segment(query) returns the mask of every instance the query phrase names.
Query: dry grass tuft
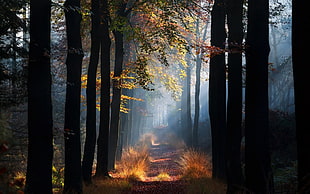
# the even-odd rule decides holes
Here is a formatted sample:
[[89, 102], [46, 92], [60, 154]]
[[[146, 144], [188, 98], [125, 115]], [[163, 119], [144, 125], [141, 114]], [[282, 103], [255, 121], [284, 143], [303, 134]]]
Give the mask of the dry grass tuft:
[[132, 186], [129, 182], [128, 180], [120, 179], [102, 179], [100, 180], [95, 180], [93, 184], [86, 186], [84, 186], [83, 193], [86, 194], [92, 194], [96, 193], [101, 194], [117, 194], [125, 192], [130, 190]]
[[179, 165], [180, 165], [182, 170], [183, 178], [188, 179], [209, 178], [212, 176], [212, 170], [211, 159], [204, 153], [200, 151], [198, 151], [194, 149], [189, 149], [185, 151], [184, 152], [180, 158]]
[[147, 146], [145, 145], [141, 145], [137, 147], [131, 147], [124, 149], [123, 153], [122, 154], [121, 160], [116, 163], [116, 174], [121, 178], [131, 179], [136, 180], [144, 180], [145, 176], [146, 176], [146, 172], [148, 169], [150, 161], [149, 156], [149, 150]]
[[162, 172], [156, 176], [155, 180], [158, 181], [169, 181], [171, 179], [170, 175], [166, 172]]

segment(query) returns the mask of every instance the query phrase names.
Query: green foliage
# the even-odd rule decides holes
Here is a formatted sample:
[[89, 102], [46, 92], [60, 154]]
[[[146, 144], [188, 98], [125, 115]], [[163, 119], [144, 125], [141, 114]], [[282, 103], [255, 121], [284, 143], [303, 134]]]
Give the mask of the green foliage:
[[62, 188], [64, 185], [64, 168], [61, 168], [57, 169], [54, 165], [52, 168], [52, 183], [54, 188]]
[[25, 56], [26, 52], [27, 51], [22, 48], [18, 47], [13, 47], [15, 46], [8, 42], [12, 42], [14, 37], [16, 33], [25, 30], [27, 31], [26, 22], [26, 18], [24, 18], [20, 15], [24, 14], [25, 10], [23, 9], [26, 5], [27, 0], [12, 0], [8, 1], [4, 0], [0, 0], [0, 22], [1, 20], [0, 27], [0, 56], [2, 59], [5, 58], [10, 58], [14, 55], [16, 54], [21, 56]]
[[4, 114], [5, 113], [0, 113], [0, 144], [6, 143], [7, 145], [7, 143], [12, 141], [12, 132], [9, 127], [9, 125], [7, 121], [8, 119], [8, 115]]
[[297, 158], [296, 145], [295, 122], [295, 117], [294, 115], [279, 111], [273, 111], [275, 110], [269, 112], [270, 127], [271, 135], [271, 145], [272, 167], [274, 175], [274, 179], [275, 191], [280, 192], [294, 193], [296, 191], [297, 179]]
[[[273, 163], [274, 179], [275, 190], [278, 192], [283, 193], [283, 192], [292, 193], [296, 191], [297, 189], [297, 161], [293, 161], [289, 164], [291, 165], [285, 164], [284, 165], [281, 161], [277, 161], [278, 163], [275, 162]], [[276, 167], [278, 166], [284, 166], [282, 167]]]

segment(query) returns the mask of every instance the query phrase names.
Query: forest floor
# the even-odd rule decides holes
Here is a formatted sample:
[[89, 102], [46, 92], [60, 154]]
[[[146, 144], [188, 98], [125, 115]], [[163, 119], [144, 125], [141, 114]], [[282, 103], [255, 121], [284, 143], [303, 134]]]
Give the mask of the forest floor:
[[152, 145], [150, 149], [150, 165], [146, 174], [146, 176], [143, 181], [138, 181], [132, 182], [132, 187], [130, 191], [124, 193], [159, 193], [163, 194], [167, 193], [171, 194], [172, 193], [186, 193], [186, 189], [187, 181], [181, 180], [182, 172], [178, 163], [180, 156], [180, 151], [173, 147], [168, 145], [162, 144]]
[[[112, 179], [102, 180], [98, 180], [95, 183], [95, 187], [84, 188], [84, 194], [93, 193], [103, 194], [107, 193], [112, 194], [134, 194], [138, 193], [153, 194], [185, 194], [187, 189], [188, 181], [182, 180], [182, 170], [178, 162], [180, 159], [181, 154], [185, 150], [183, 149], [176, 148], [170, 145], [164, 144], [152, 144], [148, 149], [148, 166], [145, 173], [139, 178], [135, 177], [125, 178], [119, 178], [119, 172], [111, 172]], [[135, 166], [139, 166], [139, 162], [138, 159], [136, 164], [129, 163], [129, 165]]]
[[[146, 168], [144, 173], [137, 173], [136, 175], [125, 178], [122, 178], [120, 169], [123, 169], [125, 164], [129, 170], [131, 165], [135, 170], [139, 171], [139, 166], [142, 166], [139, 161], [138, 157], [130, 157], [120, 159], [125, 162], [117, 166], [116, 164], [116, 171], [111, 173], [112, 179], [99, 180], [92, 186], [84, 188], [84, 194], [98, 193], [99, 194], [134, 194], [138, 193], [149, 194], [218, 194], [222, 194], [226, 193], [226, 185], [212, 179], [211, 176], [211, 162], [209, 157], [201, 152], [196, 151], [171, 144], [164, 144], [166, 143], [156, 144], [153, 143], [148, 147], [147, 154], [147, 158], [148, 167]], [[131, 151], [129, 155], [143, 155], [143, 149], [138, 152]], [[188, 160], [184, 163], [186, 156]], [[127, 155], [125, 151], [123, 155]], [[123, 165], [122, 168], [118, 166]], [[136, 161], [133, 164], [132, 161]]]

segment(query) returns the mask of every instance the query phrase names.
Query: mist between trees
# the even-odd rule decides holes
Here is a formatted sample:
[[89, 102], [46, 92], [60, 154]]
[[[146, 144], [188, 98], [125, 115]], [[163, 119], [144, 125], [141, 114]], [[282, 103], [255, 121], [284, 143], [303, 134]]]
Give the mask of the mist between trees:
[[294, 192], [309, 193], [309, 145], [305, 112], [310, 107], [304, 93], [308, 81], [302, 61], [306, 54], [302, 46], [306, 44], [303, 40], [305, 20], [302, 3], [283, 0], [276, 1], [260, 0], [171, 1], [153, 0], [149, 1], [67, 0], [48, 1], [42, 0], [19, 1], [1, 2], [0, 62], [0, 144], [1, 148], [0, 171], [0, 192], [51, 193], [57, 188], [66, 193], [83, 193], [83, 183], [90, 186], [95, 178], [109, 177], [122, 157], [124, 151], [137, 144], [145, 134], [154, 134], [159, 142], [169, 142], [177, 139], [188, 148], [202, 151], [210, 158], [212, 165], [212, 178], [225, 184], [227, 193], [250, 192], [257, 193]]

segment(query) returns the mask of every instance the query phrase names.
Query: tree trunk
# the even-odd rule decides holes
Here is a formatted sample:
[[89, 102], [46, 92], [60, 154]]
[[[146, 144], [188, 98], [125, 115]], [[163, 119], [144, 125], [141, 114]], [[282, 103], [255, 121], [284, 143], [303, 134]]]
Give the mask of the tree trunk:
[[[217, 178], [222, 180], [226, 180], [226, 77], [225, 62], [225, 58], [224, 54], [219, 54], [210, 58], [210, 69], [209, 92], [209, 110], [211, 127], [212, 137], [212, 150], [213, 178]], [[211, 15], [211, 45], [221, 48], [224, 48], [226, 38], [225, 25], [225, 13], [224, 0], [216, 0], [214, 3]]]
[[310, 143], [309, 123], [309, 119], [308, 114], [304, 114], [310, 109], [310, 103], [308, 98], [305, 92], [309, 88], [308, 67], [304, 64], [307, 59], [308, 52], [306, 48], [309, 46], [308, 33], [304, 29], [308, 22], [307, 15], [307, 7], [305, 1], [298, 0], [294, 0], [292, 12], [293, 16], [292, 25], [292, 46], [293, 68], [294, 77], [295, 105], [296, 126], [297, 146], [298, 170], [298, 193], [310, 193], [310, 161], [309, 157], [310, 153], [309, 151]]
[[86, 184], [90, 184], [91, 182], [92, 171], [96, 142], [96, 89], [97, 69], [99, 60], [100, 44], [100, 35], [99, 31], [100, 27], [99, 2], [99, 0], [92, 0], [92, 15], [91, 44], [91, 48], [90, 61], [88, 69], [87, 84], [86, 92], [87, 100], [87, 104], [86, 127], [86, 135], [84, 148], [84, 152], [82, 164], [83, 179]]
[[101, 28], [100, 33], [102, 37], [100, 42], [101, 46], [101, 89], [100, 93], [101, 97], [100, 104], [100, 115], [99, 134], [97, 142], [97, 161], [96, 176], [109, 176], [108, 171], [108, 163], [109, 159], [108, 155], [109, 151], [109, 138], [110, 106], [110, 48], [111, 42], [109, 34], [109, 17], [108, 0], [102, 0], [100, 4], [101, 16]]
[[241, 145], [242, 119], [242, 51], [241, 49], [243, 37], [243, 26], [242, 22], [243, 12], [243, 0], [227, 0], [227, 12], [228, 34], [229, 53], [228, 56], [228, 89], [227, 112], [227, 187], [227, 193], [239, 193], [243, 185], [243, 181], [241, 165], [241, 151], [240, 153]]
[[67, 67], [67, 86], [66, 93], [65, 116], [65, 123], [64, 127], [65, 133], [65, 164], [64, 187], [64, 193], [82, 193], [82, 182], [81, 159], [81, 152], [80, 129], [80, 106], [81, 84], [81, 71], [82, 67], [83, 53], [80, 33], [80, 29], [81, 15], [79, 12], [80, 4], [80, 0], [67, 0], [65, 3], [65, 11], [67, 32], [68, 50], [66, 63]]
[[119, 134], [120, 109], [121, 97], [121, 79], [120, 77], [122, 72], [123, 58], [124, 53], [123, 48], [123, 36], [122, 32], [118, 31], [114, 31], [115, 39], [115, 65], [114, 69], [113, 90], [113, 96], [111, 106], [111, 113], [110, 134], [110, 142], [111, 140], [110, 146], [111, 146], [109, 155], [111, 164], [111, 169], [114, 169], [117, 146], [117, 145]]
[[249, 191], [255, 193], [268, 193], [272, 192], [272, 176], [270, 163], [269, 144], [268, 111], [268, 66], [269, 44], [269, 32], [268, 28], [269, 8], [269, 0], [248, 0], [248, 23], [246, 45], [247, 45], [246, 56], [246, 73], [245, 114], [245, 166], [246, 186]]
[[28, 80], [28, 152], [27, 169], [25, 193], [41, 193], [52, 194], [52, 169], [53, 147], [53, 130], [52, 111], [51, 88], [50, 52], [50, 29], [51, 4], [50, 0], [30, 0], [30, 38], [29, 57]]
[[196, 58], [196, 75], [195, 92], [195, 106], [194, 117], [193, 130], [192, 139], [193, 137], [192, 144], [193, 142], [193, 147], [198, 148], [199, 144], [198, 133], [199, 122], [200, 112], [200, 84], [201, 86], [200, 77], [201, 65], [202, 61], [199, 54], [198, 54]]
[[[190, 87], [191, 75], [191, 67], [190, 60], [187, 60], [187, 65], [189, 65], [183, 69], [186, 71], [186, 76], [183, 81], [183, 89], [181, 99], [181, 121], [182, 133], [182, 137], [187, 146], [191, 146], [192, 144], [192, 130], [191, 132], [192, 127], [191, 110], [190, 95], [191, 85]], [[191, 56], [188, 54], [186, 54], [186, 57], [187, 59]]]
[[[120, 110], [121, 96], [121, 75], [123, 67], [124, 51], [124, 39], [123, 41], [124, 36], [122, 31], [119, 29], [124, 26], [121, 25], [123, 24], [119, 24], [118, 28], [120, 28], [113, 31], [113, 32], [115, 40], [115, 64], [114, 68], [113, 89], [113, 95], [111, 105], [111, 111], [110, 134], [110, 147], [109, 151], [110, 165], [109, 165], [111, 169], [114, 169], [116, 154], [117, 147], [119, 134]], [[121, 18], [126, 17], [125, 13], [126, 5], [128, 3], [119, 3], [119, 6], [117, 12], [116, 11], [117, 17]]]

